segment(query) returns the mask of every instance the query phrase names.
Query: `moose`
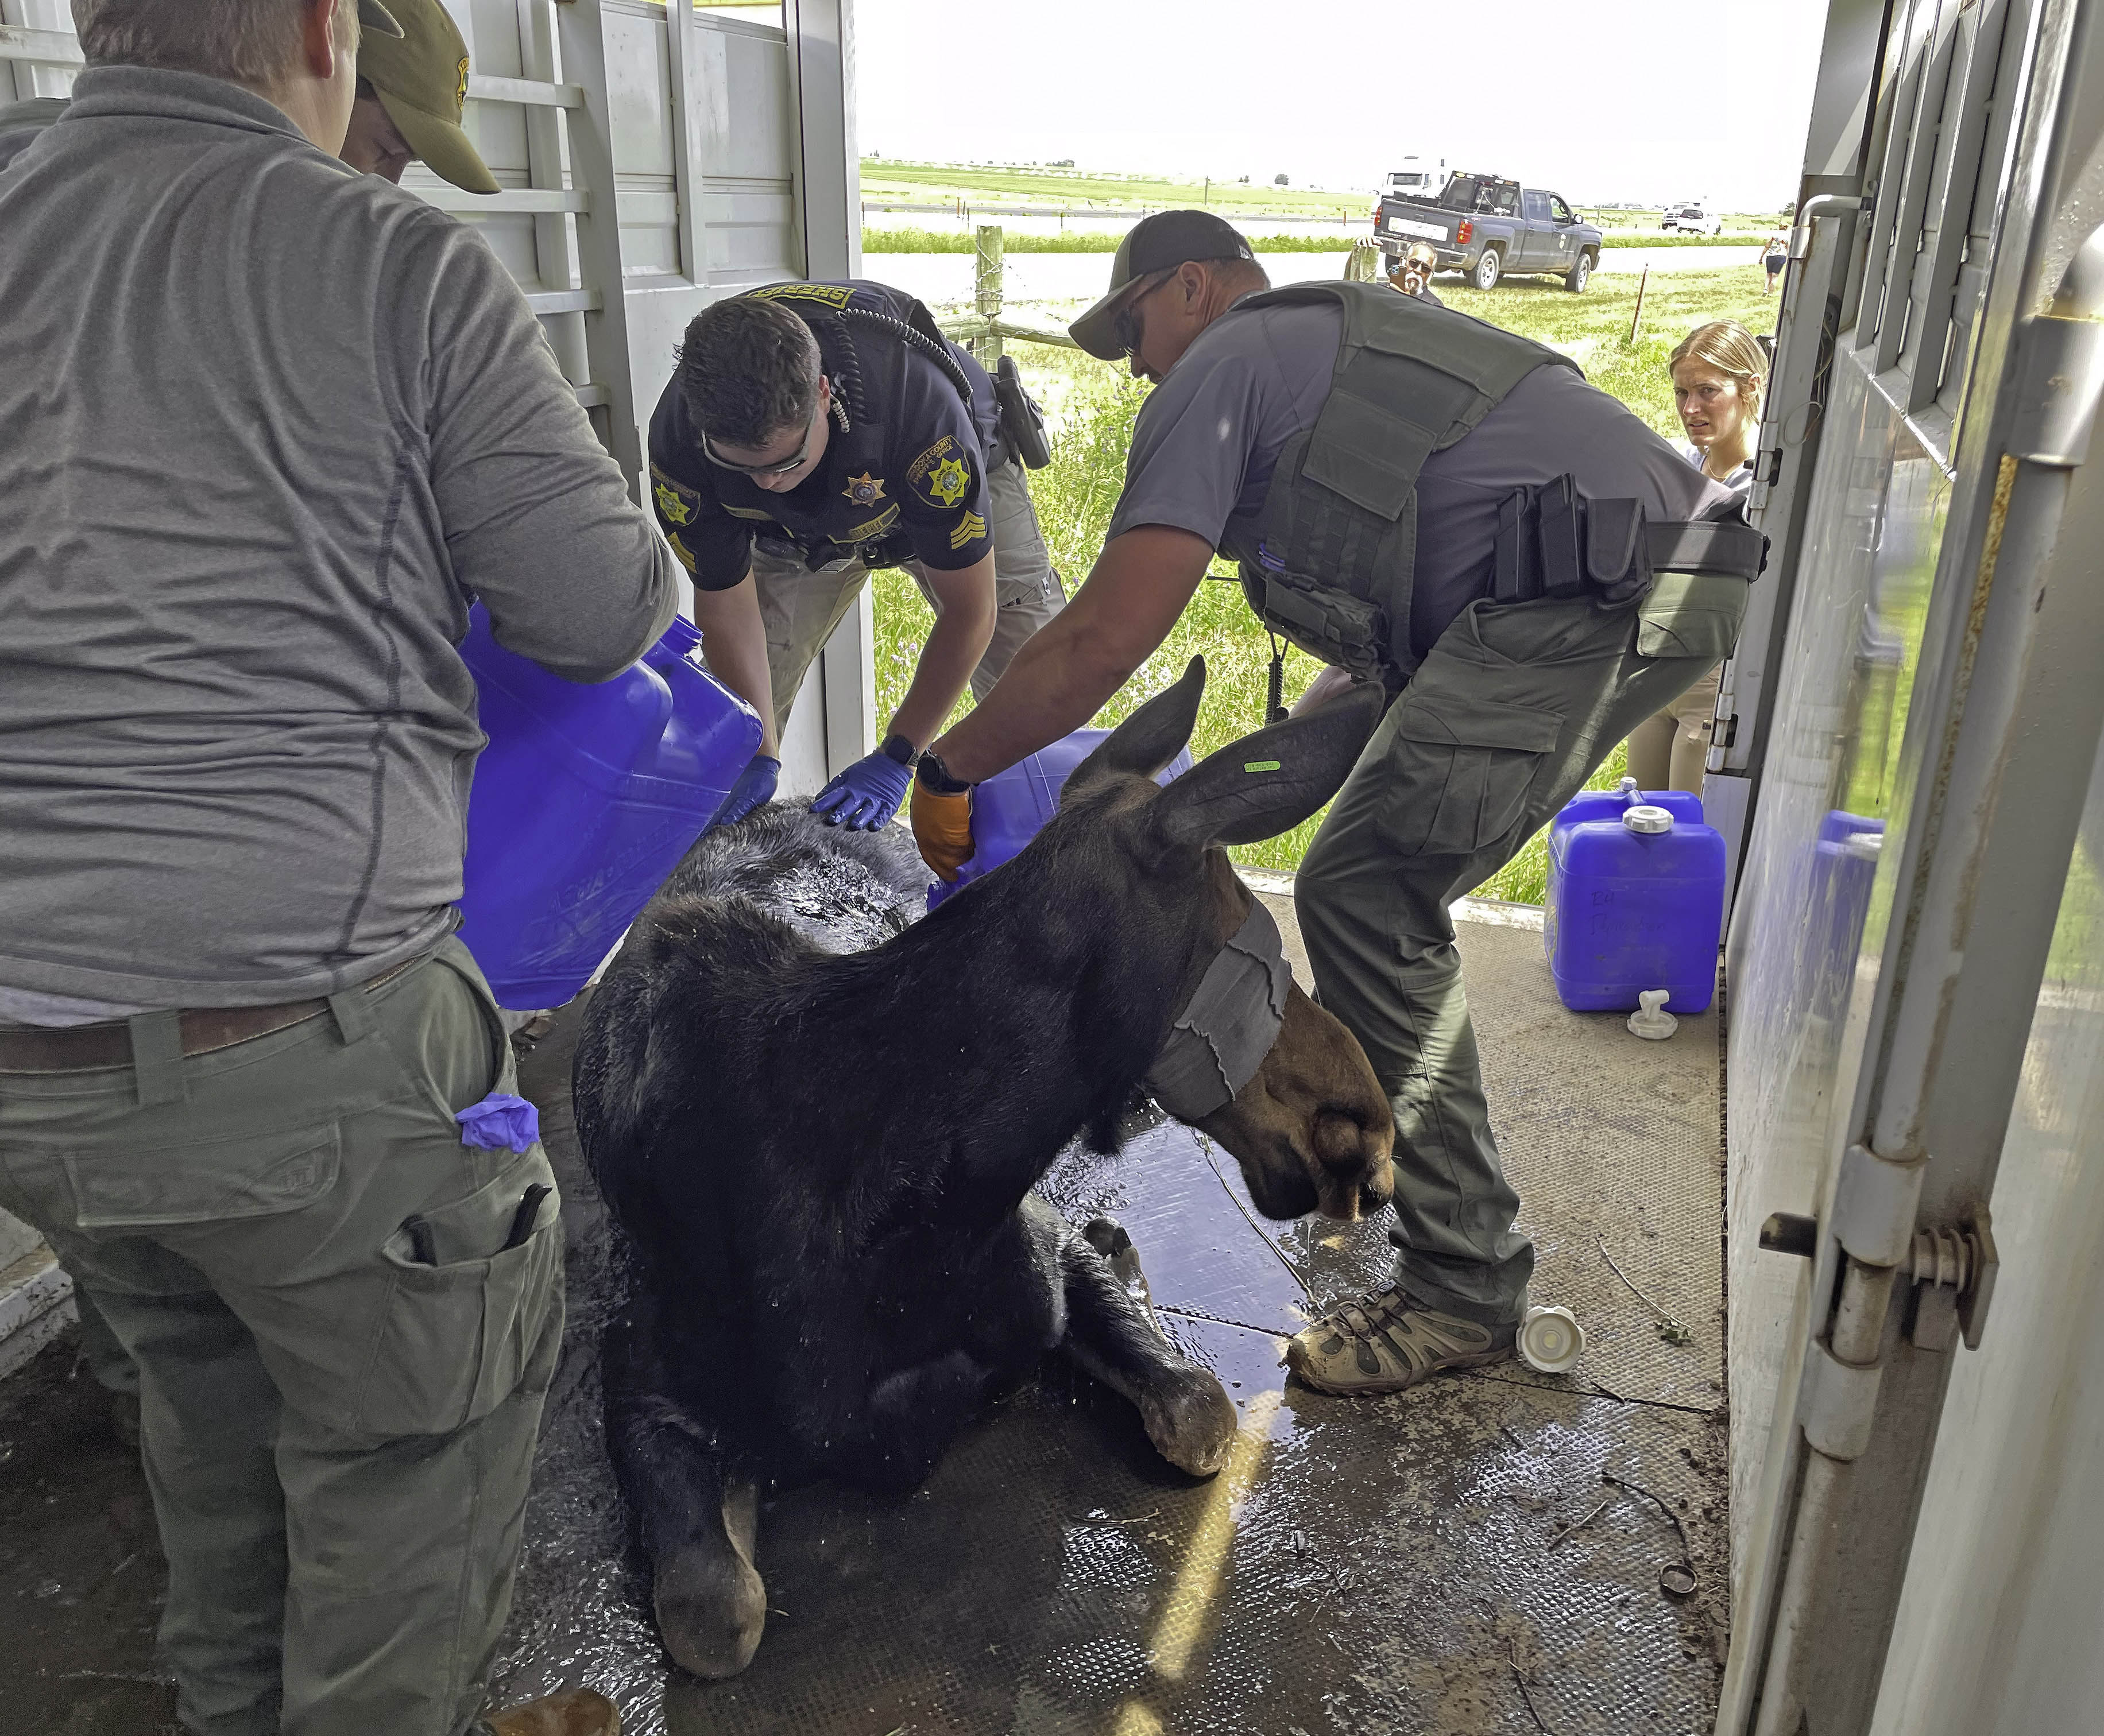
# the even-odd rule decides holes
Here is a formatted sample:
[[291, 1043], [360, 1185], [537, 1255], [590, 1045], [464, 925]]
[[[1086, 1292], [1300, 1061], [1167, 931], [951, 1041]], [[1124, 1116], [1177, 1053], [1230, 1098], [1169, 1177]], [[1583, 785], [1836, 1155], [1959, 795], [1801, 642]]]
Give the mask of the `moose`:
[[[1251, 906], [1220, 845], [1270, 837], [1311, 816], [1340, 786], [1371, 731], [1375, 706], [1350, 700], [1249, 735], [1162, 788], [1153, 781], [1190, 736], [1206, 678], [1197, 658], [1179, 681], [1139, 708], [1073, 772], [1056, 815], [1019, 856], [908, 925], [927, 879], [903, 839], [842, 833], [782, 804], [704, 836], [648, 909], [591, 1002], [574, 1072], [578, 1131], [627, 1251], [631, 1289], [603, 1344], [608, 1445], [650, 1574], [655, 1619], [673, 1660], [705, 1678], [742, 1670], [760, 1642], [768, 1601], [755, 1560], [760, 1490], [826, 1477], [902, 1493], [920, 1483], [973, 1417], [1056, 1350], [1136, 1406], [1153, 1447], [1181, 1471], [1206, 1477], [1223, 1466], [1237, 1419], [1217, 1378], [1171, 1348], [1134, 1286], [1129, 1241], [1108, 1218], [1072, 1229], [1030, 1190], [1077, 1136], [1108, 1154], [1177, 1017]], [[1195, 1124], [1236, 1157], [1253, 1201], [1268, 1216], [1351, 1217], [1384, 1204], [1390, 1187], [1391, 1112], [1363, 1052], [1339, 1023], [1293, 987], [1273, 1044], [1233, 1098]]]

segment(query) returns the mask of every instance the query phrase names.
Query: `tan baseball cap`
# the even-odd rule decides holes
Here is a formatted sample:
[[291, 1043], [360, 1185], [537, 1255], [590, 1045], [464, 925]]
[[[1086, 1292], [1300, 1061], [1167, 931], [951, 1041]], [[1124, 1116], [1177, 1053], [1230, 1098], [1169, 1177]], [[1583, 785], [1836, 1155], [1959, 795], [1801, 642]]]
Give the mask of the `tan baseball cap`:
[[386, 0], [400, 29], [397, 38], [369, 36], [361, 41], [357, 73], [372, 84], [388, 115], [412, 150], [432, 171], [457, 186], [476, 194], [494, 194], [501, 189], [461, 126], [468, 84], [470, 60], [464, 39], [440, 0]]
[[362, 34], [369, 32], [390, 38], [399, 38], [402, 33], [401, 26], [380, 0], [359, 0], [358, 11]]

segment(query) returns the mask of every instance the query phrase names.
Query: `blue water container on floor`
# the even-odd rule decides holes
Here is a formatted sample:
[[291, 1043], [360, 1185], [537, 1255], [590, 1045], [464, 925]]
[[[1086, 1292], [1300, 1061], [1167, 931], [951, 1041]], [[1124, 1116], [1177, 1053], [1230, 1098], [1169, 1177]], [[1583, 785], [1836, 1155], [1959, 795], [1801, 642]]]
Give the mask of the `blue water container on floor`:
[[479, 603], [460, 652], [477, 683], [480, 723], [489, 740], [475, 767], [469, 808], [460, 936], [478, 960], [501, 1006], [523, 1010], [560, 1006], [577, 993], [715, 814], [760, 744], [758, 714], [710, 676], [701, 661], [699, 632], [681, 618], [628, 670], [602, 684], [573, 684], [497, 645]]
[[[1032, 839], [1056, 811], [1066, 779], [1112, 732], [1099, 728], [1081, 728], [973, 787], [972, 816], [974, 854], [961, 868], [956, 882], [934, 881], [929, 888], [929, 906], [931, 910], [965, 884], [1011, 860]], [[1187, 746], [1156, 779], [1163, 785], [1192, 768], [1194, 762]]]
[[1577, 1011], [1634, 1011], [1645, 990], [1668, 990], [1667, 1010], [1678, 1015], [1705, 1011], [1714, 995], [1726, 866], [1723, 836], [1703, 821], [1701, 799], [1677, 791], [1642, 792], [1627, 778], [1619, 790], [1582, 792], [1551, 823], [1544, 943], [1558, 994], [1566, 1006]]

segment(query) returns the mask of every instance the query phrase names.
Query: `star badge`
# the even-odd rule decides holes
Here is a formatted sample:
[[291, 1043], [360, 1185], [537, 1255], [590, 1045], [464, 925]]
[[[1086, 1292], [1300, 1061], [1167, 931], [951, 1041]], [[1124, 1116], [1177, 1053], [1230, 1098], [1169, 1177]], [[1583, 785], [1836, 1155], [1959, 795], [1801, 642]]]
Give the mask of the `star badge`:
[[884, 481], [866, 473], [861, 476], [850, 478], [846, 487], [843, 491], [844, 496], [857, 506], [866, 506], [885, 496]]

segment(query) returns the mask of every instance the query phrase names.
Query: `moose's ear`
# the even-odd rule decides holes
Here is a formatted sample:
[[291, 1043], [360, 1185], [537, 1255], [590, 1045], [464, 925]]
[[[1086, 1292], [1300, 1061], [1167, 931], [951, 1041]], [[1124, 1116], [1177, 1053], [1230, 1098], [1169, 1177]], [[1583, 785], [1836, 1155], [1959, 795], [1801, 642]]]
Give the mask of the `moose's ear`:
[[1352, 769], [1382, 714], [1381, 689], [1372, 686], [1324, 706], [1308, 716], [1266, 727], [1219, 750], [1170, 784], [1150, 803], [1149, 821], [1157, 835], [1178, 845], [1239, 844], [1274, 836], [1305, 821], [1337, 791]]
[[1178, 682], [1140, 706], [1077, 766], [1067, 781], [1068, 790], [1082, 790], [1091, 780], [1112, 772], [1129, 772], [1150, 778], [1156, 777], [1186, 745], [1194, 726], [1205, 684], [1206, 671], [1202, 657], [1193, 657]]

